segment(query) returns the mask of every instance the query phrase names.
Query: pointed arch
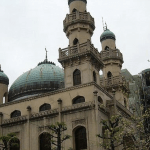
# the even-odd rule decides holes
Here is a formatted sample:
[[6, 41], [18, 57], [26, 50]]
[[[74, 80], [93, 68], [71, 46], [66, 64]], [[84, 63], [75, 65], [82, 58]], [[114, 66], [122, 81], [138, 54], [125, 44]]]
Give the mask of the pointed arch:
[[107, 46], [106, 45], [105, 50], [109, 50], [109, 47]]
[[45, 132], [41, 134], [40, 134], [39, 138], [40, 150], [51, 150], [51, 135], [49, 133]]
[[79, 42], [79, 41], [76, 37], [73, 41], [73, 45], [77, 45]]
[[98, 97], [98, 102], [102, 104], [103, 104], [103, 100], [99, 95]]
[[112, 77], [112, 73], [109, 71], [107, 74], [107, 78], [111, 78]]
[[21, 116], [21, 111], [17, 110], [13, 111], [11, 114], [11, 118], [17, 117]]
[[127, 102], [125, 98], [124, 99], [124, 106], [127, 107]]
[[20, 140], [19, 139], [15, 139], [15, 142], [14, 140], [10, 140], [9, 143], [9, 148], [10, 146], [9, 150], [20, 150]]
[[76, 12], [77, 10], [75, 7], [72, 11], [72, 13]]
[[49, 110], [51, 109], [51, 105], [47, 103], [45, 103], [39, 107], [39, 112]]
[[85, 102], [85, 98], [82, 96], [78, 96], [76, 97], [72, 100], [72, 104], [82, 103]]
[[73, 73], [73, 85], [77, 85], [81, 84], [81, 74], [80, 70], [76, 69]]
[[93, 73], [93, 81], [96, 82], [97, 81], [96, 76], [96, 74], [94, 70]]
[[73, 134], [74, 138], [74, 149], [76, 150], [87, 149], [87, 139], [86, 128], [82, 126], [78, 126], [80, 127], [75, 128], [73, 133], [74, 135]]

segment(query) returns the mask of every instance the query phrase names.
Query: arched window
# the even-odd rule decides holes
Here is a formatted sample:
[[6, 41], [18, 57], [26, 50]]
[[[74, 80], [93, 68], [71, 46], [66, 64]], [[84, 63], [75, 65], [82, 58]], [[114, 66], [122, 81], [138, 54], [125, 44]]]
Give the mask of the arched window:
[[75, 132], [75, 150], [87, 149], [87, 143], [86, 128], [84, 127], [80, 127], [76, 129]]
[[98, 102], [102, 104], [103, 104], [103, 101], [101, 97], [99, 95], [98, 98]]
[[20, 140], [18, 139], [14, 139], [16, 140], [10, 140], [9, 145], [10, 149], [8, 150], [20, 150]]
[[40, 146], [40, 150], [51, 150], [51, 138], [50, 134], [45, 132], [46, 133], [42, 133], [39, 138]]
[[124, 99], [124, 106], [127, 107], [127, 102], [125, 98]]
[[93, 81], [96, 82], [96, 74], [94, 70], [93, 73]]
[[74, 104], [81, 103], [85, 102], [85, 98], [83, 96], [79, 96], [75, 98], [74, 98], [72, 102]]
[[109, 50], [109, 47], [107, 46], [106, 45], [105, 50]]
[[76, 69], [73, 74], [73, 85], [77, 85], [81, 84], [81, 74], [80, 70]]
[[42, 105], [41, 105], [39, 109], [39, 111], [43, 111], [50, 110], [51, 109], [51, 105], [46, 103]]
[[11, 113], [11, 118], [17, 117], [21, 116], [21, 112], [18, 110], [16, 110]]
[[107, 73], [107, 77], [110, 78], [112, 77], [112, 73], [110, 71]]
[[77, 44], [79, 41], [76, 37], [73, 42], [73, 45], [77, 45]]
[[72, 11], [72, 12], [76, 12], [78, 10], [74, 8]]

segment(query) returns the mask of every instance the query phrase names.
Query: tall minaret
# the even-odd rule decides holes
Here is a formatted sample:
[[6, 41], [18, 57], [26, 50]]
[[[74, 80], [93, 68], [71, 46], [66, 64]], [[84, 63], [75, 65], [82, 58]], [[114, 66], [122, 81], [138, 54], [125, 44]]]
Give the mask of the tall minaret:
[[116, 100], [117, 100], [123, 105], [126, 107], [128, 107], [128, 99], [129, 89], [129, 85], [126, 81], [121, 75], [121, 70], [123, 62], [123, 56], [119, 49], [116, 48], [116, 42], [115, 44], [116, 38], [115, 34], [108, 29], [106, 24], [106, 26], [104, 28], [104, 32], [102, 33], [100, 37], [100, 41], [102, 46], [101, 56], [104, 64], [103, 71], [103, 80], [100, 81], [111, 94], [113, 88], [116, 92]]
[[70, 13], [71, 14], [67, 14], [65, 20], [63, 21], [64, 27], [64, 31], [69, 40], [69, 44], [67, 48], [63, 49], [59, 49], [59, 61], [62, 65], [64, 67], [65, 79], [65, 87], [69, 87], [81, 84], [89, 83], [94, 81], [98, 84], [100, 84], [99, 76], [99, 72], [100, 68], [102, 68], [103, 64], [101, 60], [100, 54], [98, 51], [91, 42], [91, 38], [93, 34], [93, 32], [95, 28], [95, 24], [94, 19], [87, 10], [86, 7], [87, 1], [85, 0], [69, 0], [68, 2]]
[[64, 31], [69, 39], [69, 45], [72, 46], [77, 44], [77, 43], [81, 44], [82, 43], [87, 42], [87, 39], [91, 40], [91, 36], [93, 35], [93, 32], [95, 28], [94, 17], [93, 19], [89, 12], [88, 14], [86, 8], [87, 1], [85, 0], [70, 0], [68, 1], [70, 12], [69, 16], [67, 13], [66, 19], [64, 21]]
[[1, 69], [1, 64], [0, 66], [0, 104], [3, 104], [3, 99], [4, 101], [4, 102], [8, 102], [8, 90], [9, 80], [7, 76]]

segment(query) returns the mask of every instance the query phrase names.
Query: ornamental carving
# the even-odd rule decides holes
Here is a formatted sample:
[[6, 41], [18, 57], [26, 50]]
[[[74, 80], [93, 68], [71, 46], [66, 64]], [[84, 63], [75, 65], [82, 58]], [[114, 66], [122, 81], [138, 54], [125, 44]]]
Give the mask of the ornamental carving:
[[72, 127], [74, 128], [78, 125], [84, 125], [85, 127], [86, 123], [86, 120], [85, 119], [82, 119], [78, 120], [72, 121]]

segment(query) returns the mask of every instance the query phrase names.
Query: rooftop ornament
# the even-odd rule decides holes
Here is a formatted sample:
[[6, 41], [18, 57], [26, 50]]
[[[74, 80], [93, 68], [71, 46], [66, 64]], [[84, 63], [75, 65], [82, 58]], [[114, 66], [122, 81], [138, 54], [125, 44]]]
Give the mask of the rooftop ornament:
[[47, 51], [48, 52], [46, 48], [45, 49], [46, 53], [46, 57], [44, 61], [39, 63], [38, 62], [38, 66], [42, 64], [49, 64], [56, 65], [54, 62], [48, 61], [47, 55]]

